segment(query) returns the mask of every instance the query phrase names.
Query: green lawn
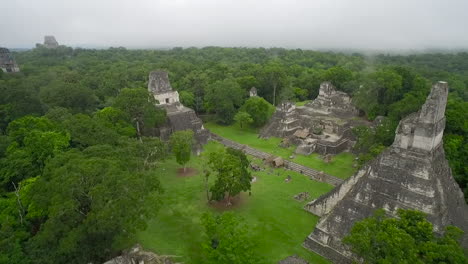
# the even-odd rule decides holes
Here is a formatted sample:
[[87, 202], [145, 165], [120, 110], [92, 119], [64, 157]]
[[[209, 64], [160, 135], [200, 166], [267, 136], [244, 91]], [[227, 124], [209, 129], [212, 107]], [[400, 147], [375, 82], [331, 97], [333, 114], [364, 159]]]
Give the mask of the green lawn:
[[308, 103], [312, 101], [310, 100], [305, 100], [307, 101], [296, 102], [295, 105], [298, 106], [303, 106]]
[[[281, 169], [275, 169], [271, 175], [268, 170], [252, 173], [258, 180], [252, 186], [252, 196], [243, 193], [244, 203], [239, 207], [232, 209], [245, 218], [257, 237], [259, 242], [256, 251], [269, 263], [276, 263], [281, 259], [294, 254], [300, 255], [311, 263], [329, 263], [321, 257], [303, 248], [302, 243], [306, 237], [313, 229], [319, 218], [307, 212], [302, 208], [306, 202], [299, 202], [293, 199], [294, 195], [300, 192], [307, 191], [311, 194], [311, 200], [331, 190], [332, 186], [324, 183], [313, 181], [302, 175]], [[180, 167], [174, 160], [167, 160], [155, 171], [161, 175], [161, 182], [165, 190], [162, 196], [163, 205], [156, 218], [149, 222], [147, 230], [138, 233], [137, 238], [143, 246], [160, 254], [166, 254], [183, 256], [178, 261], [186, 263], [200, 263], [199, 257], [201, 251], [200, 244], [203, 230], [199, 220], [202, 213], [215, 210], [207, 206], [202, 175], [180, 178], [176, 176], [176, 169]], [[203, 157], [192, 157], [189, 166], [201, 171], [203, 167]], [[205, 146], [205, 151], [209, 152], [222, 146], [216, 142], [211, 142]], [[283, 181], [288, 174], [292, 177], [292, 181], [288, 183]]]
[[300, 155], [295, 155], [294, 159], [288, 158], [293, 154], [295, 147], [285, 148], [278, 147], [282, 139], [272, 137], [268, 139], [259, 139], [257, 131], [251, 128], [245, 128], [241, 129], [238, 125], [224, 126], [210, 122], [205, 124], [205, 127], [212, 131], [214, 133], [229, 139], [272, 154], [295, 162], [324, 172], [337, 177], [345, 179], [353, 175], [357, 171], [353, 166], [355, 156], [350, 153], [341, 153], [333, 157], [333, 160], [328, 164], [323, 161], [318, 154], [312, 154], [308, 156]]

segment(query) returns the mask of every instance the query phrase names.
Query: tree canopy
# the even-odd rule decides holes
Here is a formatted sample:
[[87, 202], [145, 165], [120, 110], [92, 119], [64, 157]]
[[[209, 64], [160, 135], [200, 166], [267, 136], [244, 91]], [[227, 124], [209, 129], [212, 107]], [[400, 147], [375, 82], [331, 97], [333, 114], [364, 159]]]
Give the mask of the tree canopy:
[[417, 211], [399, 209], [398, 213], [398, 218], [392, 218], [385, 215], [385, 210], [376, 210], [375, 215], [358, 222], [353, 226], [349, 235], [344, 238], [343, 242], [351, 247], [352, 251], [364, 259], [365, 263], [419, 263], [423, 264], [436, 263], [468, 263], [468, 257], [464, 254], [464, 250], [458, 242], [463, 232], [459, 229], [453, 226], [448, 226], [442, 236], [440, 236], [434, 233], [433, 226], [426, 218], [424, 213]]
[[248, 169], [249, 162], [245, 154], [241, 151], [230, 148], [226, 148], [209, 154], [208, 167], [209, 171], [207, 173], [216, 177], [214, 183], [210, 188], [211, 195], [210, 199], [219, 201], [225, 199], [227, 195], [227, 202], [230, 206], [230, 199], [241, 192], [250, 190], [252, 177]]

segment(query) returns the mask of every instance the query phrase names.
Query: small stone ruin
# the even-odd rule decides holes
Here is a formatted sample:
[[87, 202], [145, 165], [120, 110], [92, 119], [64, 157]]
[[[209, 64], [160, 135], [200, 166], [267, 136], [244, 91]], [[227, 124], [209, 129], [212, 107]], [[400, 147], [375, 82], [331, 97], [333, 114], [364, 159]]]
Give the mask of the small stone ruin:
[[425, 213], [437, 233], [441, 233], [447, 225], [455, 225], [466, 232], [461, 244], [468, 247], [468, 206], [465, 202], [463, 194], [453, 177], [444, 153], [442, 137], [445, 126], [445, 118], [444, 114], [448, 95], [448, 85], [444, 82], [439, 82], [432, 87], [431, 92], [421, 110], [408, 116], [400, 121], [393, 145], [361, 169], [354, 175], [330, 192], [309, 203], [305, 206], [306, 210], [321, 217], [314, 230], [305, 240], [304, 246], [336, 263], [351, 263], [355, 256], [341, 243], [342, 239], [348, 234], [355, 222], [371, 216], [376, 209], [383, 208], [390, 216], [395, 216], [398, 209], [409, 209], [421, 211]]
[[123, 252], [122, 255], [105, 262], [104, 264], [175, 264], [168, 256], [159, 256], [152, 252], [148, 251], [144, 251], [142, 247], [138, 244], [130, 249]]
[[309, 199], [310, 199], [310, 194], [307, 192], [302, 192], [294, 196], [294, 199], [300, 201], [305, 201]]
[[250, 97], [254, 97], [257, 96], [257, 89], [254, 87], [251, 88], [249, 93]]
[[309, 262], [301, 258], [296, 255], [292, 255], [294, 256], [290, 256], [278, 262], [278, 264], [309, 264]]
[[6, 48], [4, 48], [0, 47], [0, 69], [4, 72], [19, 72], [20, 70], [17, 64], [9, 50]]
[[250, 168], [255, 171], [260, 171], [261, 169], [262, 168], [258, 165], [254, 163], [250, 163]]
[[337, 154], [341, 152], [349, 150], [355, 143], [355, 139], [351, 129], [355, 126], [362, 125], [370, 126], [372, 124], [359, 117], [359, 111], [352, 105], [350, 97], [345, 93], [336, 90], [332, 84], [328, 82], [321, 83], [318, 97], [304, 106], [300, 106], [296, 107], [292, 102], [284, 102], [277, 107], [276, 111], [268, 123], [260, 132], [260, 137], [267, 138], [273, 136], [288, 139], [286, 142], [297, 145], [296, 153], [306, 155], [308, 155], [314, 152], [321, 154]]
[[180, 103], [178, 92], [173, 90], [168, 77], [168, 73], [161, 70], [150, 72], [149, 76], [148, 91], [153, 95], [157, 102], [157, 107], [161, 107], [165, 109], [167, 114], [167, 122], [158, 131], [162, 140], [167, 140], [173, 132], [190, 129], [194, 131], [194, 136], [197, 142], [195, 149], [199, 151], [202, 145], [207, 143], [209, 136], [209, 131], [204, 128], [202, 121], [191, 108], [186, 107]]

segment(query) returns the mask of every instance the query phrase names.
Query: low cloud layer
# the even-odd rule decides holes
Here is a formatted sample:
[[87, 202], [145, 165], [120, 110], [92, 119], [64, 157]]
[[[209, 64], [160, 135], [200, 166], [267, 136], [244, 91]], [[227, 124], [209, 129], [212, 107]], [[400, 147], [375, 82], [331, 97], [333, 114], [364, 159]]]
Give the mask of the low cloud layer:
[[2, 2], [2, 17], [0, 21], [0, 46], [24, 48], [43, 41], [43, 35], [54, 35], [59, 43], [71, 46], [105, 47], [112, 46], [124, 46], [130, 48], [155, 48], [179, 46], [217, 46], [278, 47], [312, 49], [365, 49], [380, 50], [391, 49], [468, 48], [468, 19], [466, 15], [468, 8], [468, 1], [464, 0], [291, 0], [284, 1], [270, 0], [96, 0], [16, 0]]

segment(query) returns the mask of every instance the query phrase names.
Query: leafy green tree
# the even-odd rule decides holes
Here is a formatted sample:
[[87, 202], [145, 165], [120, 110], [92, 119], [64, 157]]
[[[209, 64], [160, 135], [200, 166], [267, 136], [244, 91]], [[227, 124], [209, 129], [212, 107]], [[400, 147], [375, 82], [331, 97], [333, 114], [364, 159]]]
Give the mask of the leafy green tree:
[[113, 128], [105, 125], [108, 124], [101, 119], [93, 118], [88, 115], [84, 114], [77, 114], [69, 117], [62, 122], [62, 126], [71, 134], [71, 146], [82, 149], [93, 145], [106, 144], [116, 144], [116, 143], [120, 136], [117, 130]]
[[182, 104], [188, 107], [193, 108], [195, 107], [195, 98], [193, 93], [191, 92], [185, 91], [181, 91], [180, 94], [180, 100]]
[[244, 93], [240, 87], [238, 83], [231, 79], [226, 79], [224, 80], [215, 82], [208, 87], [207, 93], [205, 97], [206, 102], [206, 106], [205, 108], [216, 113], [217, 118], [218, 122], [225, 124], [231, 124], [237, 108], [240, 107], [243, 101]]
[[244, 104], [241, 108], [241, 111], [245, 112], [249, 114], [253, 120], [253, 125], [257, 127], [263, 126], [269, 119], [273, 113], [274, 111], [274, 107], [264, 99], [260, 97], [250, 97]]
[[[101, 263], [111, 257], [121, 248], [114, 247], [124, 241], [133, 241], [133, 234], [136, 230], [145, 228], [147, 219], [154, 216], [159, 204], [160, 184], [157, 175], [145, 166], [143, 157], [150, 154], [133, 155], [145, 149], [142, 142], [135, 140], [125, 142], [125, 147], [118, 146], [99, 145], [90, 147], [83, 152], [72, 150], [58, 155], [48, 162], [44, 173], [31, 188], [29, 202], [24, 205], [42, 214], [25, 215], [31, 224], [38, 223], [40, 227], [37, 232], [26, 244], [28, 255], [37, 263]], [[45, 214], [46, 218], [40, 217]]]
[[249, 113], [243, 111], [239, 111], [234, 117], [234, 120], [239, 123], [239, 124], [242, 129], [244, 125], [252, 124], [253, 120]]
[[94, 111], [97, 106], [98, 100], [93, 91], [92, 90], [77, 83], [68, 83], [57, 80], [51, 83], [47, 86], [42, 89], [40, 93], [40, 98], [49, 108], [54, 107], [62, 107], [67, 108], [76, 113], [79, 112], [90, 112]]
[[441, 238], [433, 232], [433, 226], [426, 218], [424, 213], [416, 211], [399, 209], [397, 213], [399, 218], [393, 218], [386, 216], [384, 210], [380, 209], [375, 212], [374, 216], [365, 219], [356, 223], [352, 228], [350, 234], [343, 239], [344, 243], [349, 245], [354, 253], [363, 258], [365, 263], [419, 263], [423, 264], [432, 263], [467, 263], [468, 259], [465, 255], [463, 249], [458, 241], [463, 233], [460, 229], [449, 225]]
[[26, 116], [10, 123], [8, 130], [9, 145], [5, 154], [5, 158], [0, 160], [0, 184], [10, 190], [12, 189], [12, 185], [17, 184], [22, 180], [30, 177], [34, 177], [40, 175], [48, 159], [56, 155], [60, 152], [69, 147], [70, 135], [64, 131], [60, 131], [51, 121], [44, 117], [38, 118], [36, 117]]
[[285, 71], [281, 64], [276, 61], [271, 61], [265, 65], [262, 72], [260, 73], [260, 77], [261, 83], [259, 86], [259, 91], [262, 96], [267, 96], [269, 99], [271, 94], [271, 103], [275, 106], [277, 102], [277, 96], [286, 85], [287, 76]]
[[308, 96], [308, 90], [299, 88], [300, 87], [294, 87], [293, 89], [295, 97], [297, 101], [303, 101], [307, 100]]
[[252, 234], [252, 232], [243, 219], [231, 212], [227, 212], [216, 216], [206, 213], [202, 217], [202, 223], [205, 230], [204, 234], [203, 251], [205, 258], [203, 262], [212, 264], [219, 263], [241, 264], [250, 263], [255, 264], [264, 262], [258, 256], [255, 252], [255, 238]]
[[211, 195], [210, 199], [220, 201], [227, 197], [227, 204], [231, 206], [231, 197], [232, 197], [238, 194], [242, 191], [250, 191], [252, 176], [248, 169], [249, 162], [246, 156], [242, 151], [229, 148], [209, 153], [208, 168], [207, 173], [216, 177], [214, 184], [210, 188]]
[[346, 82], [351, 81], [353, 76], [351, 71], [340, 66], [336, 66], [330, 68], [323, 73], [322, 77], [322, 81], [329, 81], [338, 89], [342, 91]]
[[123, 111], [129, 117], [131, 122], [136, 128], [138, 138], [141, 138], [144, 129], [149, 130], [165, 122], [166, 118], [166, 114], [164, 110], [155, 107], [156, 103], [154, 97], [149, 94], [145, 89], [135, 88], [136, 89], [125, 88], [120, 91], [119, 95], [115, 98], [114, 107]]
[[170, 143], [172, 151], [175, 154], [177, 163], [183, 166], [185, 173], [186, 169], [186, 163], [190, 160], [192, 149], [194, 138], [194, 134], [192, 130], [185, 130], [183, 131], [177, 131], [172, 134], [170, 138]]
[[136, 133], [135, 128], [132, 127], [131, 123], [128, 122], [128, 118], [123, 111], [114, 107], [105, 107], [97, 112], [93, 115], [93, 119], [96, 119], [98, 123], [117, 132], [117, 133], [121, 135], [130, 137], [135, 136]]

